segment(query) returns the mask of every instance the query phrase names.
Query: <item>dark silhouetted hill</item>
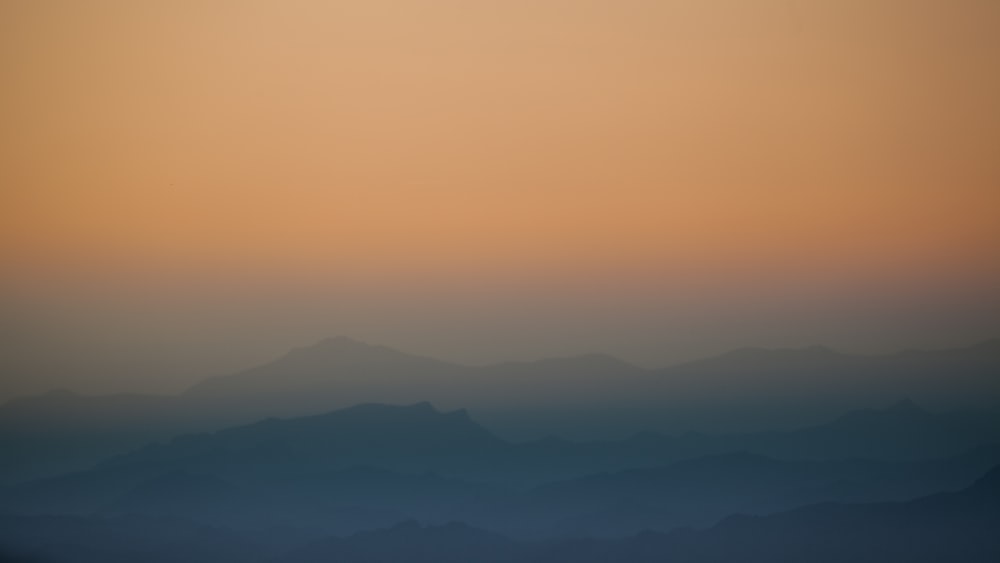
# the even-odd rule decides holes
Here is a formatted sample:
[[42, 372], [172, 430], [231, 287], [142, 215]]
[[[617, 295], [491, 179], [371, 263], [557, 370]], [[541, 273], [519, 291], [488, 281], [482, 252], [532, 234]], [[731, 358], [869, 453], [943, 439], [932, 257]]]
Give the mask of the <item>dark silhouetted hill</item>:
[[[171, 516], [223, 527], [249, 529], [286, 525], [343, 534], [384, 526], [409, 517], [431, 524], [459, 520], [519, 537], [622, 536], [644, 529], [668, 530], [680, 526], [706, 527], [733, 512], [769, 513], [819, 501], [867, 501], [907, 499], [934, 492], [960, 488], [1000, 460], [997, 448], [981, 448], [953, 458], [905, 463], [881, 461], [799, 461], [774, 459], [750, 452], [699, 457], [725, 447], [753, 442], [756, 437], [664, 436], [646, 434], [622, 441], [579, 443], [554, 439], [518, 444], [503, 441], [474, 422], [463, 410], [444, 414], [425, 402], [408, 406], [362, 405], [317, 416], [268, 420], [211, 433], [186, 435], [106, 460], [94, 469], [29, 483], [6, 492], [1, 498], [8, 510], [32, 514]], [[854, 439], [868, 448], [866, 424], [926, 418], [915, 406], [902, 404], [879, 413], [851, 414], [830, 425], [839, 429], [845, 419]], [[826, 426], [761, 439], [771, 449], [787, 439], [793, 452], [803, 440], [825, 435]], [[528, 486], [558, 481], [530, 491]]]
[[530, 552], [527, 548], [503, 536], [459, 523], [451, 523], [440, 526], [421, 526], [418, 522], [407, 521], [388, 529], [365, 532], [343, 539], [334, 538], [313, 544], [292, 552], [280, 561], [288, 563], [364, 562], [369, 563], [465, 563], [473, 561], [488, 563], [516, 563], [526, 560]]
[[564, 542], [543, 547], [533, 560], [539, 562], [572, 561], [586, 563], [629, 561], [638, 563], [667, 561], [679, 563], [711, 562], [726, 563], [802, 562], [839, 563], [846, 561], [892, 563], [935, 563], [946, 561], [985, 563], [996, 561], [1000, 555], [1000, 486], [1000, 467], [993, 470], [971, 487], [960, 492], [939, 494], [907, 502], [864, 504], [819, 504], [765, 517], [735, 516], [704, 532], [644, 533], [627, 540], [609, 541], [584, 540]]
[[345, 337], [325, 339], [311, 346], [296, 349], [270, 363], [235, 374], [210, 378], [188, 389], [181, 396], [195, 402], [216, 399], [231, 401], [253, 416], [291, 416], [328, 410], [331, 405], [348, 405], [369, 402], [391, 403], [419, 401], [423, 388], [448, 382], [463, 372], [462, 366], [364, 343]]
[[[361, 403], [409, 404], [428, 400], [445, 409], [467, 408], [488, 427], [506, 437], [521, 440], [556, 435], [578, 439], [617, 438], [642, 430], [672, 431], [686, 429], [727, 433], [798, 427], [818, 423], [850, 409], [879, 407], [906, 396], [933, 410], [983, 408], [1000, 404], [1000, 347], [994, 341], [956, 350], [908, 352], [884, 356], [853, 356], [818, 347], [783, 350], [748, 349], [660, 370], [645, 370], [601, 354], [479, 367], [462, 366], [339, 337], [295, 350], [267, 364], [235, 374], [210, 378], [177, 396], [128, 395], [86, 396], [61, 391], [13, 400], [0, 407], [0, 447], [12, 454], [0, 459], [0, 484], [82, 469], [111, 454], [182, 433], [210, 431], [272, 417], [295, 417], [317, 414]], [[1000, 410], [987, 415], [991, 427], [1000, 427]], [[974, 444], [966, 439], [953, 448], [952, 454]], [[947, 454], [939, 447], [926, 455]]]
[[28, 514], [137, 514], [179, 517], [206, 524], [247, 529], [282, 526], [325, 529], [328, 533], [348, 533], [385, 526], [409, 517], [431, 522], [443, 522], [489, 505], [504, 494], [501, 488], [468, 482], [446, 475], [498, 473], [512, 447], [470, 420], [464, 411], [441, 413], [425, 402], [409, 406], [362, 405], [317, 416], [283, 420], [273, 419], [208, 434], [187, 435], [107, 460], [95, 469], [29, 483], [6, 492], [0, 499], [10, 510]]
[[211, 433], [182, 436], [164, 445], [155, 445], [106, 461], [103, 466], [153, 463], [158, 462], [208, 468], [234, 475], [268, 473], [276, 475], [293, 475], [301, 473], [303, 467], [316, 471], [367, 465], [410, 471], [433, 470], [455, 460], [468, 460], [507, 448], [508, 444], [471, 420], [464, 409], [442, 414], [427, 402], [404, 407], [373, 404], [365, 404], [320, 415], [288, 419], [272, 419]]
[[65, 516], [0, 516], [0, 560], [21, 563], [133, 563], [140, 561], [152, 563], [249, 563], [266, 561], [274, 552], [267, 546], [244, 535], [225, 530], [203, 526], [172, 518], [154, 518], [131, 515], [127, 517], [105, 518]]
[[726, 454], [679, 462], [668, 466], [601, 474], [545, 485], [531, 492], [518, 522], [531, 522], [551, 535], [600, 536], [625, 536], [646, 529], [665, 531], [680, 527], [705, 528], [734, 513], [767, 514], [823, 501], [866, 502], [911, 499], [936, 492], [963, 489], [990, 468], [1000, 464], [1000, 447], [978, 449], [960, 456], [938, 460], [906, 463], [863, 460], [835, 461], [784, 461], [746, 453]]
[[1000, 557], [1000, 467], [996, 467], [964, 490], [927, 496], [908, 501], [859, 504], [821, 503], [767, 516], [733, 516], [704, 531], [679, 530], [668, 533], [644, 532], [624, 539], [606, 540], [595, 539], [519, 541], [465, 524], [424, 525], [409, 521], [347, 536], [304, 541], [297, 547], [285, 547], [288, 537], [277, 539], [281, 530], [251, 535], [193, 524], [180, 519], [137, 516], [109, 518], [52, 516], [0, 516], [0, 544], [12, 560], [56, 563], [183, 562], [373, 563], [445, 563], [475, 561], [502, 563], [598, 563], [627, 562], [716, 563], [812, 562], [933, 563], [956, 560], [965, 563], [992, 563]]
[[980, 445], [998, 441], [997, 429], [987, 420], [977, 420], [961, 414], [935, 414], [921, 408], [908, 399], [884, 409], [866, 409], [853, 411], [828, 423], [793, 431], [756, 433], [742, 437], [730, 436], [732, 440], [743, 443], [745, 449], [768, 455], [796, 459], [836, 459], [856, 457], [879, 459], [921, 459], [951, 455]]

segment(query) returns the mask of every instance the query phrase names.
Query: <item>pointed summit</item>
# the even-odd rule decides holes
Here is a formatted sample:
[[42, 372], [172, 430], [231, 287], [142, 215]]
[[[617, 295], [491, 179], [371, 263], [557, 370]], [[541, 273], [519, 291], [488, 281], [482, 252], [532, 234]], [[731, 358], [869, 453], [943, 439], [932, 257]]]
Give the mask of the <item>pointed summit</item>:
[[317, 362], [316, 367], [332, 367], [338, 364], [350, 364], [358, 362], [378, 364], [389, 362], [411, 364], [415, 362], [445, 364], [438, 360], [404, 352], [385, 346], [372, 344], [344, 335], [322, 339], [308, 346], [294, 348], [275, 363], [290, 360], [300, 360], [308, 362]]
[[254, 403], [283, 406], [277, 397], [294, 397], [294, 408], [287, 410], [283, 408], [266, 410], [267, 416], [284, 412], [314, 412], [336, 406], [368, 402], [386, 395], [383, 391], [398, 389], [397, 384], [443, 377], [453, 373], [456, 368], [453, 364], [376, 345], [369, 344], [347, 336], [338, 336], [324, 339], [307, 346], [295, 348], [269, 363], [234, 374], [210, 378], [186, 390], [185, 395], [223, 397], [231, 403], [238, 397], [242, 405], [250, 405]]
[[375, 346], [346, 335], [338, 335], [336, 336], [328, 337], [321, 339], [311, 347], [334, 348], [340, 348], [361, 347], [370, 348]]
[[436, 414], [441, 414], [430, 402], [426, 401], [422, 401], [408, 406], [412, 410], [419, 411], [428, 412]]
[[310, 345], [294, 348], [289, 351], [289, 356], [298, 355], [319, 355], [348, 354], [364, 352], [369, 353], [375, 351], [389, 351], [388, 348], [372, 345], [345, 335], [339, 335], [322, 339]]

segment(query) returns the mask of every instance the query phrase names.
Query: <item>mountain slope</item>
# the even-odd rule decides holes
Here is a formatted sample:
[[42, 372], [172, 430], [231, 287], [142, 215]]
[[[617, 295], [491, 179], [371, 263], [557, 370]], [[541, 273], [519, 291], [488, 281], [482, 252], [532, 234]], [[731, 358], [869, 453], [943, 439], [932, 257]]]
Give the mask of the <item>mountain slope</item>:
[[1000, 488], [1000, 470], [998, 466], [969, 488], [959, 492], [934, 495], [906, 502], [849, 505], [833, 503], [814, 505], [770, 516], [758, 517], [733, 517], [704, 532], [645, 533], [627, 540], [566, 542], [544, 549], [533, 561], [574, 561], [585, 563], [628, 561], [636, 563], [666, 561], [677, 563], [713, 562], [720, 563], [795, 562], [840, 563], [844, 561], [894, 563], [937, 563], [943, 561], [962, 561], [968, 563], [988, 563], [1000, 559]]
[[392, 514], [392, 520], [376, 520], [383, 526], [404, 515], [399, 510], [420, 509], [414, 514], [427, 517], [442, 509], [441, 503], [461, 504], [465, 499], [494, 494], [491, 489], [457, 482], [444, 476], [490, 471], [512, 447], [473, 422], [464, 411], [441, 413], [425, 402], [409, 406], [362, 405], [322, 415], [283, 420], [273, 419], [208, 434], [183, 435], [165, 444], [156, 444], [107, 460], [91, 470], [33, 482], [10, 490], [1, 500], [8, 509], [31, 514], [76, 514], [140, 512], [155, 515], [178, 515], [228, 525], [271, 522], [273, 513], [298, 520], [337, 520], [341, 510], [367, 503], [368, 507]]
[[646, 529], [664, 531], [679, 527], [705, 528], [734, 513], [767, 514], [819, 502], [867, 502], [911, 499], [941, 491], [958, 490], [968, 486], [980, 475], [1000, 463], [1000, 447], [995, 446], [944, 459], [906, 463], [863, 460], [835, 461], [784, 461], [746, 453], [718, 455], [684, 461], [666, 466], [600, 474], [549, 484], [531, 491], [521, 521], [549, 527], [549, 534], [589, 535], [596, 537], [626, 536]]
[[[181, 433], [214, 430], [267, 418], [312, 415], [365, 402], [412, 403], [429, 400], [446, 409], [469, 408], [485, 425], [507, 437], [536, 438], [551, 434], [582, 439], [617, 438], [636, 431], [681, 428], [711, 429], [716, 433], [802, 426], [855, 408], [885, 405], [906, 395], [931, 408], [996, 404], [1000, 401], [1000, 346], [989, 343], [963, 349], [866, 357], [845, 355], [823, 348], [788, 350], [744, 350], [663, 370], [644, 370], [607, 356], [592, 355], [480, 367], [460, 366], [337, 337], [297, 350], [264, 366], [231, 375], [209, 379], [178, 396], [125, 395], [90, 397], [64, 392], [14, 400], [0, 407], [0, 447], [11, 454], [0, 460], [0, 484], [83, 468], [112, 453]], [[993, 439], [979, 435], [957, 439], [954, 432], [937, 436], [930, 451], [892, 454], [944, 456]], [[803, 442], [800, 455], [818, 456], [814, 444], [834, 444], [826, 439]], [[783, 456], [762, 446], [738, 447]], [[866, 458], [882, 454], [877, 446], [862, 453]], [[1000, 428], [1000, 413], [985, 423]]]

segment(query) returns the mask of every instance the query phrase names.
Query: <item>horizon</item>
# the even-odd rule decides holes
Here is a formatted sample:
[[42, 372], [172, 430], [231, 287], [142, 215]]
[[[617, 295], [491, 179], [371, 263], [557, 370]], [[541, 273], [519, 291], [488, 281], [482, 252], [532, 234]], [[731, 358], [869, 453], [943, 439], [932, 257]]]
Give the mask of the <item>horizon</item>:
[[0, 0], [0, 512], [0, 563], [552, 563], [999, 562], [1000, 554], [1000, 331], [1000, 0]]
[[0, 230], [0, 362], [5, 396], [60, 385], [95, 390], [179, 388], [202, 374], [233, 372], [300, 343], [339, 333], [471, 364], [602, 351], [641, 365], [663, 366], [743, 347], [799, 347], [818, 343], [860, 354], [907, 348], [948, 348], [1000, 334], [1000, 167], [995, 155], [1000, 144], [999, 4], [980, 0], [752, 0], [588, 0], [584, 1], [218, 0], [197, 4], [155, 0], [15, 0], [0, 3], [0, 73], [9, 78], [1, 95]]
[[[595, 357], [608, 358], [645, 372], [654, 372], [683, 367], [687, 365], [720, 358], [740, 352], [755, 351], [774, 353], [818, 351], [830, 352], [840, 356], [859, 358], [895, 357], [909, 353], [928, 353], [969, 350], [996, 346], [1000, 341], [1000, 336], [983, 339], [953, 347], [935, 348], [907, 347], [889, 351], [863, 353], [843, 350], [822, 344], [788, 347], [769, 347], [747, 346], [733, 348], [713, 354], [661, 365], [643, 365], [611, 353], [596, 350], [566, 355], [552, 355], [529, 358], [513, 358], [481, 363], [464, 362], [450, 358], [435, 356], [412, 350], [408, 350], [386, 344], [362, 340], [345, 334], [339, 334], [322, 338], [311, 343], [293, 346], [256, 363], [220, 373], [206, 373], [195, 377], [181, 386], [170, 389], [118, 389], [90, 390], [68, 387], [40, 387], [28, 392], [9, 394], [0, 393], [0, 404], [17, 399], [53, 393], [69, 392], [74, 395], [88, 397], [110, 395], [141, 394], [171, 396], [176, 395], [206, 380], [221, 376], [234, 375], [284, 359], [296, 351], [320, 348], [327, 345], [343, 343], [377, 349], [412, 357], [428, 359], [452, 365], [473, 369], [580, 359]], [[331, 382], [337, 380], [337, 374], [330, 373]], [[898, 400], [910, 400], [907, 396]]]

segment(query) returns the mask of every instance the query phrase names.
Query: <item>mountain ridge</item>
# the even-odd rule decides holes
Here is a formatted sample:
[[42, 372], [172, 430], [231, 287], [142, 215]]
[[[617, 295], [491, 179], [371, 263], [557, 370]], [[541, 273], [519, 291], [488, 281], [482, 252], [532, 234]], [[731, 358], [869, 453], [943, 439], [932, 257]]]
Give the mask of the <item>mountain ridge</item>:
[[714, 433], [803, 427], [855, 408], [871, 408], [906, 396], [934, 410], [979, 408], [1000, 403], [1000, 348], [988, 342], [948, 352], [933, 352], [933, 362], [907, 356], [853, 356], [823, 348], [742, 351], [655, 371], [633, 366], [612, 356], [596, 354], [479, 366], [464, 366], [339, 337], [301, 347], [256, 368], [208, 379], [178, 395], [82, 395], [66, 391], [14, 399], [0, 407], [0, 447], [17, 454], [0, 463], [0, 484], [84, 467], [114, 452], [182, 433], [219, 429], [266, 418], [311, 415], [361, 403], [409, 404], [427, 400], [446, 409], [466, 408], [491, 429], [508, 438], [521, 440], [549, 435], [586, 440], [615, 438], [646, 430], [697, 430]]

